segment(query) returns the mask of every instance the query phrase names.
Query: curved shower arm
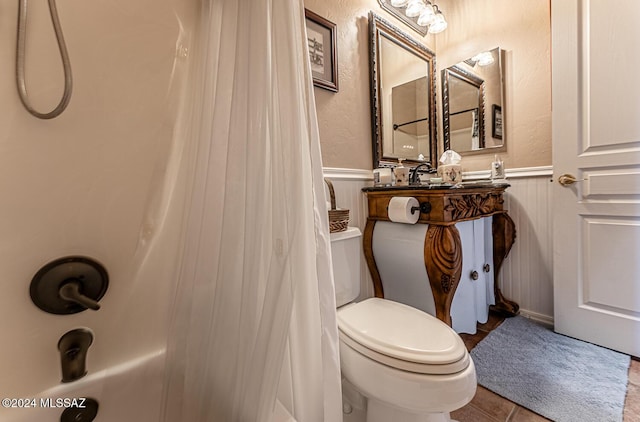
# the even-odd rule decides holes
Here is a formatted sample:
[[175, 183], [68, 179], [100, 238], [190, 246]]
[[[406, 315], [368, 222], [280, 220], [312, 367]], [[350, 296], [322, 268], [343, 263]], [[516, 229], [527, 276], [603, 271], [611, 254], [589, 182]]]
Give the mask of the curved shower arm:
[[64, 91], [61, 99], [59, 103], [52, 111], [45, 113], [40, 113], [31, 106], [28, 100], [25, 79], [25, 54], [26, 34], [27, 12], [27, 0], [19, 0], [17, 39], [16, 66], [16, 77], [18, 90], [21, 101], [29, 113], [41, 119], [50, 119], [58, 116], [65, 110], [70, 100], [72, 91], [72, 79], [71, 66], [58, 15], [55, 0], [48, 0], [50, 13], [62, 61], [64, 76]]

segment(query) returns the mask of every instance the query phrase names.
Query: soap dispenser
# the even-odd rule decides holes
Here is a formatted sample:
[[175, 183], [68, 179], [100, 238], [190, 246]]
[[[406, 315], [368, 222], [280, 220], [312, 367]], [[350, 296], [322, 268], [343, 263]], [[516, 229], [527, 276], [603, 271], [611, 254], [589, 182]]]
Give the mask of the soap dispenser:
[[494, 155], [494, 160], [491, 165], [491, 178], [494, 183], [503, 183], [505, 180], [504, 164], [498, 155]]
[[408, 186], [408, 182], [409, 170], [408, 168], [403, 166], [402, 162], [403, 160], [399, 158], [399, 164], [395, 167], [394, 171], [395, 179], [395, 186]]

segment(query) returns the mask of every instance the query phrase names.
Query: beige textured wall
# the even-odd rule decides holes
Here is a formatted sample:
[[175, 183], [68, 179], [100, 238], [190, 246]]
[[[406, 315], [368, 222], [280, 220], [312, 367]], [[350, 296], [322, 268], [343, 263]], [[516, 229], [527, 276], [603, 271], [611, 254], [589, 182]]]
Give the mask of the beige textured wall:
[[[327, 167], [372, 169], [372, 141], [371, 130], [368, 15], [371, 10], [398, 26], [403, 25], [382, 9], [376, 0], [305, 0], [305, 7], [336, 24], [338, 35], [338, 70], [339, 92], [335, 93], [319, 88], [314, 88], [320, 131], [323, 165]], [[426, 46], [435, 51], [434, 37], [428, 36], [422, 40]], [[406, 26], [405, 31], [412, 35], [419, 35]]]
[[[436, 52], [436, 61], [438, 68], [438, 87], [440, 87], [440, 70], [480, 51], [498, 46], [506, 50], [506, 103], [502, 110], [506, 121], [507, 151], [501, 154], [507, 168], [551, 165], [551, 86], [550, 63], [550, 13], [549, 0], [440, 0], [436, 2], [444, 12], [450, 27], [443, 33], [421, 39], [425, 45]], [[376, 0], [305, 0], [305, 7], [337, 24], [338, 42], [339, 92], [334, 93], [319, 88], [315, 89], [324, 167], [372, 169], [372, 160], [369, 78], [369, 63], [368, 12], [372, 10], [400, 27], [417, 39], [417, 34], [382, 10]], [[464, 158], [463, 166], [467, 171], [488, 169], [493, 157], [492, 153]], [[442, 134], [441, 103], [440, 98], [438, 102], [439, 116], [438, 125], [440, 140], [439, 151], [442, 152]]]
[[[551, 80], [550, 57], [550, 0], [441, 0], [437, 3], [445, 11], [449, 26], [447, 30], [437, 36], [436, 54], [439, 78], [441, 69], [451, 66], [480, 52], [498, 47], [505, 50], [505, 101], [503, 112], [507, 140], [506, 151], [498, 153], [504, 159], [506, 168], [516, 168], [551, 165]], [[490, 152], [486, 154], [463, 157], [463, 167], [465, 171], [488, 169], [494, 155]], [[440, 142], [438, 151], [442, 151], [442, 134], [440, 130]], [[439, 122], [441, 127], [441, 108], [439, 108]]]

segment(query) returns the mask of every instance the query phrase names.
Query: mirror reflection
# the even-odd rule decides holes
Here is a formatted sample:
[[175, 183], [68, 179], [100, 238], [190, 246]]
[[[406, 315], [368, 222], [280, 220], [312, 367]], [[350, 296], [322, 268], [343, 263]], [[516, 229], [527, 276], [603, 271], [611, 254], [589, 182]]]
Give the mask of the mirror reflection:
[[370, 13], [371, 41], [372, 126], [373, 130], [374, 168], [397, 163], [400, 158], [410, 166], [425, 162], [431, 162], [436, 158], [435, 83], [434, 54], [421, 44], [375, 14]]
[[429, 140], [428, 95], [429, 91], [427, 77], [421, 77], [414, 80], [391, 87], [391, 110], [392, 134], [388, 138], [392, 139], [391, 151], [394, 157], [406, 159], [416, 158], [416, 152], [424, 158], [429, 157]]
[[443, 93], [448, 93], [448, 101], [442, 102], [446, 110], [444, 114], [445, 118], [444, 123], [445, 139], [448, 138], [449, 148], [455, 151], [470, 151], [484, 148], [484, 129], [485, 125], [484, 112], [484, 91], [485, 85], [484, 80], [454, 65], [443, 72], [443, 81], [446, 88], [443, 87]]
[[489, 51], [480, 53], [471, 58], [457, 64], [442, 71], [443, 117], [444, 149], [450, 149], [462, 153], [480, 153], [491, 147], [491, 152], [504, 149], [505, 139], [503, 132], [502, 106], [503, 102], [502, 64], [500, 47]]

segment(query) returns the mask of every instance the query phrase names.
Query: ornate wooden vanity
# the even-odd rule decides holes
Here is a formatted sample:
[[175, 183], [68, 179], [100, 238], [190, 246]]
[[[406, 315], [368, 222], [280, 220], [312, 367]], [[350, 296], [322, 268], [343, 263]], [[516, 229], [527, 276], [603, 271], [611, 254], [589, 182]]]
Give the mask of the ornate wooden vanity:
[[[519, 310], [518, 304], [505, 298], [498, 287], [498, 275], [504, 261], [510, 251], [516, 236], [515, 224], [503, 208], [503, 193], [509, 184], [493, 185], [489, 183], [472, 183], [459, 188], [428, 186], [392, 187], [376, 187], [364, 188], [368, 203], [368, 217], [363, 238], [366, 261], [373, 279], [375, 297], [384, 297], [383, 284], [374, 255], [373, 239], [376, 223], [383, 221], [390, 222], [388, 211], [389, 202], [394, 197], [415, 197], [422, 207], [417, 224], [428, 224], [424, 241], [424, 262], [435, 305], [436, 317], [452, 326], [451, 305], [462, 275], [463, 267], [462, 240], [456, 224], [466, 221], [492, 217], [491, 227], [493, 266], [493, 289], [495, 296], [495, 304], [490, 308], [507, 316], [515, 316]], [[478, 276], [476, 270], [463, 276], [475, 280]], [[488, 263], [484, 263], [484, 270], [489, 274]]]

